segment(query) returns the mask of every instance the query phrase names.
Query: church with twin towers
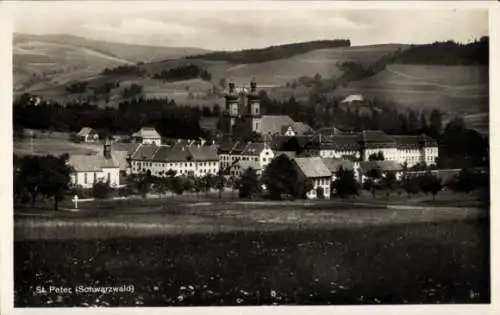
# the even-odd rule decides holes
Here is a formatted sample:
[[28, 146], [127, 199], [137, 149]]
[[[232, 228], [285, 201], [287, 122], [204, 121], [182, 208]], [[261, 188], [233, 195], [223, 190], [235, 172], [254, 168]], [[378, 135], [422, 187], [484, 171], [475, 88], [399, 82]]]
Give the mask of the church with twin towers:
[[225, 94], [225, 107], [223, 114], [221, 126], [223, 132], [232, 136], [236, 135], [247, 136], [254, 134], [262, 135], [262, 116], [260, 100], [255, 79], [250, 82], [250, 89], [248, 89], [244, 86], [240, 87], [236, 87], [235, 83], [231, 81], [228, 89]]

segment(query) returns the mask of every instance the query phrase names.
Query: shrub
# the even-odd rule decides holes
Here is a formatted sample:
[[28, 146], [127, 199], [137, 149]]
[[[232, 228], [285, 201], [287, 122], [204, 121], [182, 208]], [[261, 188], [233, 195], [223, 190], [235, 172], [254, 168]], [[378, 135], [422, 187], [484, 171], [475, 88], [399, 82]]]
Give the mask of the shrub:
[[98, 182], [93, 185], [92, 192], [93, 197], [97, 199], [107, 199], [110, 193], [110, 188], [108, 183], [100, 182]]

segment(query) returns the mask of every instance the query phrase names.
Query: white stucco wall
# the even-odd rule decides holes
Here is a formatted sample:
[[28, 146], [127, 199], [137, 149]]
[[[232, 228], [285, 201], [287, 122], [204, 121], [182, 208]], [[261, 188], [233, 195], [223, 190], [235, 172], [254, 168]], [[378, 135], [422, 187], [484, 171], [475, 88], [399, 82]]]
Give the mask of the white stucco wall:
[[264, 170], [270, 162], [274, 159], [275, 155], [273, 151], [269, 148], [264, 148], [259, 155], [258, 159], [262, 170]]
[[92, 188], [94, 182], [102, 181], [107, 182], [109, 181], [110, 187], [120, 187], [120, 173], [119, 168], [105, 168], [98, 172], [78, 172], [71, 174], [71, 184], [80, 186], [84, 188]]

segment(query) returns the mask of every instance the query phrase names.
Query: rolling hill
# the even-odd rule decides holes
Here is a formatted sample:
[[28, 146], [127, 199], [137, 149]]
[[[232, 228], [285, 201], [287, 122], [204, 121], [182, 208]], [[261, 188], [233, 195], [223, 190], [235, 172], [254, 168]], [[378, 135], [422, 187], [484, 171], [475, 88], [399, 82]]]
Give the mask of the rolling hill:
[[[313, 77], [316, 73], [326, 78], [336, 78], [342, 74], [337, 64], [347, 61], [355, 61], [364, 64], [368, 64], [377, 60], [383, 56], [406, 46], [389, 44], [359, 47], [345, 47], [314, 50], [287, 58], [258, 63], [242, 64], [234, 64], [227, 61], [221, 61], [197, 59], [174, 59], [147, 63], [137, 66], [146, 71], [148, 75], [140, 78], [135, 76], [125, 75], [107, 75], [95, 74], [79, 79], [93, 85], [104, 84], [108, 82], [121, 82], [121, 88], [113, 91], [110, 99], [112, 103], [119, 102], [122, 88], [131, 84], [139, 84], [143, 86], [143, 93], [145, 97], [169, 97], [178, 103], [190, 105], [211, 105], [222, 102], [222, 97], [207, 97], [207, 91], [218, 85], [219, 81], [223, 78], [232, 80], [239, 85], [248, 84], [251, 79], [255, 78], [261, 88], [266, 90], [270, 95], [279, 98], [289, 98], [293, 93], [290, 88], [285, 87], [285, 85], [304, 76]], [[190, 64], [194, 64], [210, 72], [212, 77], [211, 82], [194, 79], [186, 81], [172, 82], [164, 82], [151, 78], [154, 74]], [[64, 99], [68, 96], [61, 87], [61, 82], [53, 82], [31, 87], [28, 92], [43, 96], [58, 99]], [[190, 92], [195, 97], [189, 97]]]
[[13, 42], [14, 62], [14, 85], [16, 90], [22, 90], [41, 83], [43, 85], [34, 88], [38, 89], [46, 84], [50, 87], [63, 84], [70, 81], [83, 79], [98, 73], [107, 67], [115, 67], [120, 65], [141, 62], [152, 62], [174, 58], [180, 58], [188, 55], [209, 52], [203, 49], [186, 47], [162, 47], [135, 45], [92, 40], [70, 35], [38, 35], [14, 34]]
[[377, 98], [396, 102], [404, 106], [417, 109], [427, 109], [438, 108], [444, 111], [451, 111], [469, 114], [487, 111], [489, 95], [488, 82], [488, 66], [437, 66], [393, 64], [388, 66], [381, 72], [371, 77], [361, 80], [352, 82], [346, 87], [341, 87], [334, 92], [335, 96], [344, 97], [351, 94], [361, 94], [366, 98]]
[[[147, 98], [167, 98], [175, 100], [177, 104], [192, 106], [210, 106], [223, 103], [219, 82], [223, 79], [228, 79], [239, 85], [248, 85], [251, 79], [255, 78], [260, 88], [266, 91], [271, 98], [284, 100], [293, 96], [299, 101], [307, 102], [310, 88], [300, 83], [300, 77], [313, 77], [318, 73], [327, 85], [344, 75], [340, 65], [345, 62], [352, 62], [364, 67], [369, 67], [390, 55], [396, 56], [373, 74], [353, 80], [344, 85], [340, 84], [325, 93], [329, 97], [341, 98], [354, 94], [362, 94], [366, 100], [376, 98], [394, 102], [402, 106], [420, 111], [438, 108], [450, 118], [457, 114], [463, 115], [467, 123], [477, 129], [488, 130], [489, 79], [487, 63], [467, 64], [475, 50], [480, 52], [484, 62], [484, 42], [473, 43], [464, 50], [464, 45], [452, 44], [432, 44], [419, 46], [395, 44], [325, 48], [309, 50], [299, 49], [297, 54], [281, 53], [286, 57], [256, 63], [251, 55], [246, 54], [247, 63], [235, 63], [241, 56], [224, 60], [223, 55], [214, 53], [200, 54], [193, 50], [182, 50], [165, 47], [150, 47], [100, 42], [71, 37], [50, 37], [37, 41], [17, 36], [15, 40], [14, 53], [15, 77], [30, 76], [35, 71], [56, 72], [48, 79], [19, 90], [64, 103], [72, 99], [92, 97], [91, 92], [69, 96], [66, 88], [69, 83], [76, 80], [86, 82], [88, 86], [99, 86], [119, 83], [119, 87], [113, 88], [105, 99], [96, 102], [100, 105], [115, 106], [123, 100], [123, 91], [132, 84], [142, 85], [142, 95]], [[195, 78], [182, 81], [167, 82], [152, 78], [155, 74], [188, 65], [194, 65], [209, 72], [212, 78], [208, 81]], [[102, 74], [102, 69], [133, 64], [145, 75], [125, 74]], [[437, 58], [427, 66], [415, 51]], [[445, 51], [450, 54], [449, 60], [442, 56]], [[151, 61], [137, 64], [138, 60], [147, 60]], [[184, 58], [184, 54], [189, 54], [190, 58]]]

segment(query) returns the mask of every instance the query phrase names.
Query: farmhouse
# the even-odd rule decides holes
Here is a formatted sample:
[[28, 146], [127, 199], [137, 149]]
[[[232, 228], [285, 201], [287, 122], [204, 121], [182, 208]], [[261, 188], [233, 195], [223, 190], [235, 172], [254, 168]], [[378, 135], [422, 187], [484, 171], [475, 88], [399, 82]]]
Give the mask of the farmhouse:
[[311, 184], [312, 189], [304, 194], [309, 199], [314, 199], [319, 198], [330, 199], [331, 183], [331, 172], [320, 157], [298, 157], [293, 159], [298, 175], [297, 186], [300, 194], [304, 193], [304, 188], [307, 181]]
[[74, 172], [70, 175], [71, 179], [71, 185], [80, 186], [83, 188], [92, 188], [93, 184], [97, 182], [106, 182], [112, 187], [120, 187], [120, 165], [113, 156], [111, 149], [111, 144], [107, 141], [104, 145], [104, 149], [103, 154], [85, 155], [70, 155], [68, 163], [73, 168]]
[[137, 132], [132, 135], [132, 138], [137, 142], [144, 144], [154, 144], [158, 146], [161, 145], [161, 137], [160, 135], [154, 128], [150, 127], [143, 127]]
[[99, 134], [93, 129], [89, 127], [84, 127], [76, 134], [76, 139], [81, 142], [91, 143], [94, 142], [98, 142], [99, 140]]

